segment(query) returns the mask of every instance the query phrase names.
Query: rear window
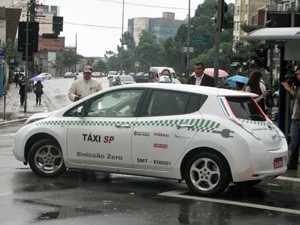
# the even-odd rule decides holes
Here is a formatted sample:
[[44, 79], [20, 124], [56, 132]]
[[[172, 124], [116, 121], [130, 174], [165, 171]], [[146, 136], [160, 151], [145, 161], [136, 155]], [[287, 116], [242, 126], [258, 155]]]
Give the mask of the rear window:
[[255, 102], [251, 97], [226, 97], [227, 100], [230, 106], [232, 111], [237, 118], [241, 119], [257, 121], [265, 121], [266, 119], [264, 115], [259, 108]]

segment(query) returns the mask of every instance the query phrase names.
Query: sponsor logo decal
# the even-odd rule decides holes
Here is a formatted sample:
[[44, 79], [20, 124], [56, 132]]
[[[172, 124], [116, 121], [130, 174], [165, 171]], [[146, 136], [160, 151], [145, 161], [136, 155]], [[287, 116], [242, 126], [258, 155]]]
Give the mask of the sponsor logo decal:
[[148, 132], [144, 132], [134, 131], [134, 135], [137, 136], [150, 136], [150, 133]]
[[174, 138], [176, 138], [180, 140], [186, 139], [190, 139], [190, 137], [188, 137], [177, 135], [175, 133]]
[[154, 144], [154, 148], [161, 148], [165, 149], [169, 147], [168, 146], [167, 144], [155, 143]]
[[154, 132], [153, 135], [157, 137], [165, 137], [169, 138], [169, 134], [164, 133]]

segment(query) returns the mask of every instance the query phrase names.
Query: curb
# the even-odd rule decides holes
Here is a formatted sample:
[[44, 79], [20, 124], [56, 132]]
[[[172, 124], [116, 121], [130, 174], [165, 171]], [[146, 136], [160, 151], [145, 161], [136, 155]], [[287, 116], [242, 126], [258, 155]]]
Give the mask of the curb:
[[11, 126], [9, 125], [14, 125], [18, 124], [23, 123], [28, 119], [26, 118], [21, 118], [23, 119], [19, 119], [7, 121], [0, 121], [0, 127]]

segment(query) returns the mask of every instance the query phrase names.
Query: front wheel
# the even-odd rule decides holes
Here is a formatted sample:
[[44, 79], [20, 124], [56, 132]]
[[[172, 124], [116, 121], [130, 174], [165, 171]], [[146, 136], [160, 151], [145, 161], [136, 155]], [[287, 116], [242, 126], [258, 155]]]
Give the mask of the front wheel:
[[218, 194], [224, 191], [228, 187], [230, 180], [230, 172], [224, 160], [215, 154], [211, 153], [206, 153], [202, 152], [204, 153], [199, 153], [193, 156], [189, 161], [184, 171], [184, 176], [187, 184], [191, 191], [198, 194], [206, 196], [210, 196]]
[[29, 164], [33, 172], [39, 176], [44, 177], [55, 177], [59, 176], [65, 172], [66, 170], [65, 164], [64, 164], [62, 152], [60, 148], [57, 143], [48, 139], [44, 139], [46, 140], [41, 140], [34, 144], [31, 148], [29, 152], [29, 156], [28, 158]]

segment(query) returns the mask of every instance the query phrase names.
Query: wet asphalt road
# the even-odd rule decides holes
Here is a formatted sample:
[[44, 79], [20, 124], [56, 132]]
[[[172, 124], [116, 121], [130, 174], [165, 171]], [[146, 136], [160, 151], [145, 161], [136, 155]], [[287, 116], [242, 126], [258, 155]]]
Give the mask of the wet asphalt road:
[[[29, 165], [25, 166], [14, 158], [12, 151], [12, 141], [18, 126], [0, 127], [0, 225], [52, 224], [67, 225], [97, 224], [112, 225], [155, 225], [159, 224], [170, 225], [184, 224], [239, 225], [243, 224], [286, 225], [294, 225], [299, 224], [300, 214], [300, 197], [299, 192], [271, 189], [261, 186], [249, 189], [243, 189], [233, 185], [223, 194], [216, 198], [203, 198], [191, 194], [184, 183], [171, 180], [112, 174], [110, 175], [98, 172], [86, 172], [75, 170], [69, 170], [63, 175], [54, 179], [39, 178], [31, 172]], [[68, 104], [65, 93], [63, 88], [57, 88], [60, 83], [67, 89], [69, 80], [64, 82], [55, 80], [47, 82], [46, 86], [47, 96], [44, 100], [49, 102], [53, 109]]]
[[243, 189], [233, 185], [222, 195], [216, 198], [204, 198], [193, 195], [189, 192], [185, 184], [172, 180], [120, 175], [76, 170], [68, 170], [64, 175], [54, 179], [39, 178], [31, 172], [29, 166], [25, 166], [14, 159], [11, 146], [13, 135], [19, 126], [0, 128], [0, 177], [1, 181], [0, 192], [0, 225], [35, 224], [96, 224], [147, 225], [162, 224], [166, 225], [187, 224], [225, 224], [238, 225], [242, 224], [287, 225], [294, 225], [299, 224], [300, 214], [300, 197], [299, 192], [295, 192], [280, 190], [275, 190], [260, 186], [248, 189]]

